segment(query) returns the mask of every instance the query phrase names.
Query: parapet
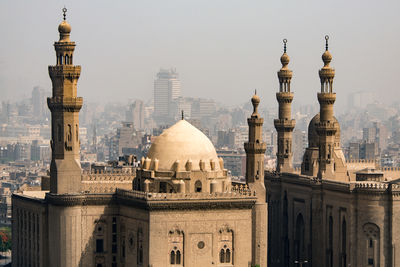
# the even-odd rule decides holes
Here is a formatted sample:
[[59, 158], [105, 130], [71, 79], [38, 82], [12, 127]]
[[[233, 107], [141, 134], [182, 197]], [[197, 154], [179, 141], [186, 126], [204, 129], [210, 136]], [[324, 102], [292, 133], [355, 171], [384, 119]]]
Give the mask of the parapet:
[[132, 189], [132, 182], [136, 176], [136, 172], [131, 169], [120, 170], [118, 169], [114, 169], [110, 171], [91, 171], [82, 173], [82, 190], [86, 193], [114, 193], [117, 188], [128, 189]]

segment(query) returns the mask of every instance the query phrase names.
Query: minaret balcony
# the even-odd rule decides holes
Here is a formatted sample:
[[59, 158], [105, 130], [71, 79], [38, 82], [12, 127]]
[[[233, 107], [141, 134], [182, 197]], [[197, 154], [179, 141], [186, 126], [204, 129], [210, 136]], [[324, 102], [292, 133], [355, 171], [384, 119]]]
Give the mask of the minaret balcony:
[[246, 152], [246, 153], [263, 154], [265, 153], [266, 149], [266, 143], [262, 142], [248, 142], [244, 143], [244, 148]]
[[83, 104], [83, 98], [81, 97], [53, 97], [47, 99], [48, 106], [51, 111], [56, 110], [60, 110], [72, 112], [78, 112], [81, 108]]
[[77, 79], [80, 77], [81, 67], [82, 66], [68, 65], [57, 65], [53, 66], [50, 66], [48, 67], [50, 76], [52, 78], [56, 77], [71, 78]]
[[288, 69], [282, 69], [276, 73], [278, 73], [278, 78], [288, 79], [292, 78], [293, 71]]
[[285, 119], [275, 119], [274, 122], [275, 127], [278, 132], [280, 131], [284, 131], [289, 132], [293, 131], [294, 128], [296, 123], [294, 119], [289, 119], [291, 120]]
[[316, 130], [319, 135], [326, 135], [331, 136], [335, 134], [337, 130], [336, 122], [324, 121], [316, 124]]
[[294, 97], [294, 94], [291, 92], [277, 92], [276, 95], [277, 101], [280, 103], [291, 103]]
[[336, 93], [329, 93], [326, 92], [322, 93], [318, 93], [317, 97], [320, 104], [329, 104], [333, 105], [335, 103], [336, 97]]
[[323, 68], [319, 70], [319, 75], [321, 79], [324, 78], [334, 78], [335, 74], [335, 70], [329, 67], [330, 68], [327, 68], [323, 67]]

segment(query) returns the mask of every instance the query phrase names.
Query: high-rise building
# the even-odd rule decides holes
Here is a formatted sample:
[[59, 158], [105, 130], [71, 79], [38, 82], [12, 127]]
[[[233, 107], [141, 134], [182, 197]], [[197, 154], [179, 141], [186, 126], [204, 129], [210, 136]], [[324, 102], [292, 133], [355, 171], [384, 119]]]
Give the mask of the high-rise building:
[[139, 100], [135, 100], [134, 103], [130, 104], [127, 112], [126, 113], [126, 121], [129, 122], [133, 122], [133, 126], [134, 128], [139, 130], [144, 128], [144, 122], [145, 112], [144, 105], [143, 101]]
[[33, 116], [40, 119], [44, 114], [46, 106], [45, 105], [45, 94], [43, 89], [37, 86], [33, 88], [32, 95], [32, 102], [33, 112]]
[[174, 110], [172, 106], [172, 101], [180, 97], [181, 95], [181, 87], [180, 83], [179, 76], [175, 69], [160, 69], [157, 75], [157, 78], [154, 83], [154, 117], [157, 123], [164, 123], [173, 119], [174, 115]]

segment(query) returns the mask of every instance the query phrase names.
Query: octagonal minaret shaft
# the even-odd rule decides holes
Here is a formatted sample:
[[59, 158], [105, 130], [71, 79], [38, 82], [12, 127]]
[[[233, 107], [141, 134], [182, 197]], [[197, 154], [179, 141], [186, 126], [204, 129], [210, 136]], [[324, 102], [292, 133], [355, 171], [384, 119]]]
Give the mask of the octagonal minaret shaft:
[[279, 118], [274, 120], [274, 124], [277, 131], [277, 142], [278, 146], [277, 153], [277, 163], [276, 170], [279, 172], [290, 172], [293, 170], [292, 161], [293, 154], [292, 151], [292, 133], [295, 126], [295, 120], [291, 119], [291, 105], [293, 98], [293, 94], [291, 91], [291, 85], [292, 71], [288, 67], [290, 59], [286, 52], [286, 46], [287, 40], [285, 39], [283, 40], [284, 46], [284, 52], [280, 59], [282, 64], [282, 68], [278, 72], [279, 83], [280, 85], [279, 92], [276, 93], [276, 97], [279, 104]]
[[333, 92], [333, 81], [335, 74], [335, 70], [330, 65], [332, 57], [328, 49], [328, 41], [329, 37], [325, 35], [326, 45], [326, 49], [322, 56], [324, 66], [320, 69], [319, 73], [321, 84], [321, 91], [318, 95], [318, 100], [320, 104], [320, 122], [316, 126], [316, 130], [319, 137], [319, 163], [318, 178], [334, 178], [335, 166], [333, 157], [335, 142], [335, 136], [336, 130], [333, 113], [333, 106], [336, 99], [336, 93]]
[[257, 199], [252, 211], [253, 216], [252, 235], [252, 266], [267, 267], [267, 219], [266, 190], [264, 180], [264, 156], [266, 149], [266, 144], [262, 138], [262, 131], [263, 119], [258, 112], [258, 108], [260, 101], [259, 96], [255, 93], [251, 100], [253, 107], [253, 112], [248, 120], [249, 131], [248, 142], [245, 142], [244, 146], [246, 153], [246, 182], [252, 191], [255, 191]]
[[47, 99], [48, 106], [51, 112], [52, 140], [51, 138], [52, 157], [50, 169], [50, 193], [58, 194], [73, 193], [79, 193], [81, 189], [80, 143], [79, 138], [79, 112], [83, 103], [83, 99], [77, 96], [77, 83], [82, 67], [73, 65], [73, 55], [75, 43], [70, 40], [71, 27], [65, 19], [66, 8], [63, 8], [64, 18], [58, 28], [60, 35], [59, 41], [54, 43], [56, 54], [56, 65], [48, 67], [50, 77], [52, 81], [52, 97]]

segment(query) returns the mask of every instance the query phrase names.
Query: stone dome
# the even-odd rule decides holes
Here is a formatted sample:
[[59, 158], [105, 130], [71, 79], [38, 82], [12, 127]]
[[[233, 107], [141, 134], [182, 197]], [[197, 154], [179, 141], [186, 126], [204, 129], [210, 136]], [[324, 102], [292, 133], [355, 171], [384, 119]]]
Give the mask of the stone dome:
[[281, 56], [280, 60], [283, 67], [285, 67], [289, 64], [290, 58], [286, 53], [286, 52]]
[[330, 61], [331, 63], [332, 57], [331, 53], [327, 50], [323, 53], [322, 57], [323, 63], [324, 61], [325, 66], [329, 65]]
[[[171, 171], [177, 169], [176, 162], [179, 162], [179, 169], [185, 170], [185, 166], [191, 161], [191, 170], [200, 170], [200, 161], [204, 162], [205, 168], [207, 170], [220, 170], [219, 160], [214, 146], [207, 136], [205, 135], [198, 129], [185, 120], [181, 120], [164, 131], [161, 135], [157, 137], [151, 146], [147, 155], [147, 157], [153, 162], [158, 161], [158, 171]], [[213, 162], [214, 167], [211, 169], [211, 162]], [[153, 165], [150, 169], [154, 169]]]
[[[317, 113], [312, 119], [309, 124], [308, 129], [308, 147], [318, 147], [319, 139], [316, 129], [315, 124], [316, 124], [320, 122], [320, 113]], [[334, 119], [334, 120], [336, 128], [335, 139], [335, 143], [337, 143], [340, 147], [340, 126], [338, 121], [335, 116]]]
[[63, 20], [60, 24], [58, 28], [58, 30], [60, 34], [69, 34], [71, 31], [71, 27], [69, 23], [67, 21]]

